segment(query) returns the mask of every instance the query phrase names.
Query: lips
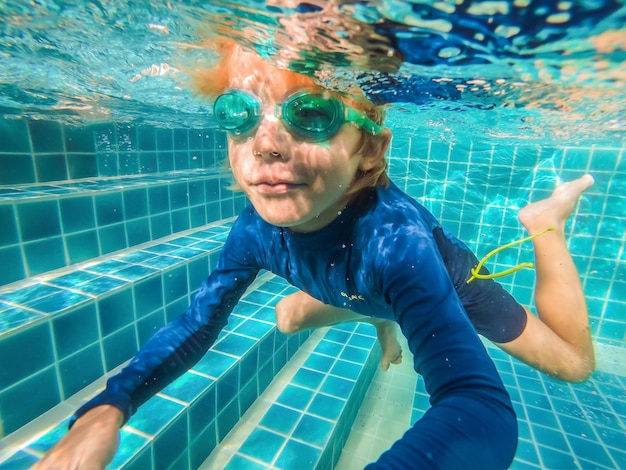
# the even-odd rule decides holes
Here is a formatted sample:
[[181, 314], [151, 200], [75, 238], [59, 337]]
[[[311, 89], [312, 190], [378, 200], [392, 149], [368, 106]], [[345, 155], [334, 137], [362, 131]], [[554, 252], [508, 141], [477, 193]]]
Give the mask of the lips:
[[260, 194], [276, 195], [285, 194], [291, 191], [303, 188], [306, 185], [301, 183], [296, 183], [288, 181], [260, 181], [252, 184], [252, 185]]

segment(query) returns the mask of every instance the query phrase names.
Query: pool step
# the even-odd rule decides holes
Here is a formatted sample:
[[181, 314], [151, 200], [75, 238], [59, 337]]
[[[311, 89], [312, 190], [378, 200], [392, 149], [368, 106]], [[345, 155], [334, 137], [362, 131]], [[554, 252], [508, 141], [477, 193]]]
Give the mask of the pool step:
[[[0, 444], [0, 462], [37, 458], [47, 446], [65, 432], [65, 421], [82, 401], [105, 383], [100, 378], [119, 369], [156, 330], [185, 310], [194, 294], [215, 264], [232, 224], [231, 220], [180, 233], [121, 252], [23, 281], [0, 293], [0, 436], [4, 437]], [[136, 424], [152, 405], [146, 405], [128, 425], [142, 431], [131, 434], [131, 441], [136, 442], [139, 436], [155, 436], [155, 425], [169, 429], [174, 422], [195, 421], [185, 409], [196, 407], [197, 397], [188, 398], [189, 390], [196, 390], [200, 396], [215, 394], [217, 409], [227, 408], [228, 412], [214, 422], [216, 442], [224, 436], [257, 395], [261, 392], [307, 337], [306, 333], [287, 338], [276, 330], [273, 305], [292, 289], [284, 281], [266, 273], [260, 276], [236, 307], [213, 350], [191, 371], [154, 401], [168, 403], [156, 414], [166, 421], [154, 420], [150, 423]], [[190, 436], [210, 435], [211, 431], [203, 430]], [[205, 443], [200, 447], [205, 449], [204, 459], [210, 450]], [[25, 449], [10, 459], [16, 448]], [[227, 401], [236, 396], [237, 404]]]
[[0, 189], [0, 225], [3, 231], [0, 241], [0, 263], [4, 268], [0, 273], [0, 285], [6, 285], [33, 276], [159, 239], [183, 231], [235, 216], [246, 204], [245, 195], [228, 190], [233, 177], [219, 169], [190, 169], [183, 171], [173, 171], [151, 174], [105, 178], [89, 178], [75, 181], [9, 186]]
[[[273, 305], [291, 288], [283, 281], [267, 274], [259, 279], [237, 305], [229, 323], [214, 346], [197, 365], [143, 405], [122, 429], [120, 449], [109, 468], [141, 469], [150, 468], [197, 468], [217, 443], [221, 441], [308, 337], [308, 332], [287, 337], [275, 328]], [[105, 384], [102, 378], [3, 440], [4, 449], [0, 455], [0, 469], [28, 468], [66, 433], [68, 419], [76, 408]]]
[[227, 470], [248, 469], [291, 469], [309, 470], [334, 468], [350, 433], [362, 401], [378, 367], [381, 352], [377, 342], [375, 328], [368, 324], [347, 323], [315, 331], [240, 421], [199, 468], [206, 470], [219, 468]]

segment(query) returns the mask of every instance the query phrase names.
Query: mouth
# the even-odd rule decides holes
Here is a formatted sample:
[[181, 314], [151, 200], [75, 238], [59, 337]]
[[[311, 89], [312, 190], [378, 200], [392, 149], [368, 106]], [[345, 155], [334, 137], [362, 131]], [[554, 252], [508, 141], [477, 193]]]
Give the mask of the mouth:
[[260, 193], [268, 195], [279, 195], [284, 194], [304, 188], [307, 185], [300, 183], [296, 183], [284, 181], [268, 182], [264, 181], [264, 182], [255, 183], [251, 185]]

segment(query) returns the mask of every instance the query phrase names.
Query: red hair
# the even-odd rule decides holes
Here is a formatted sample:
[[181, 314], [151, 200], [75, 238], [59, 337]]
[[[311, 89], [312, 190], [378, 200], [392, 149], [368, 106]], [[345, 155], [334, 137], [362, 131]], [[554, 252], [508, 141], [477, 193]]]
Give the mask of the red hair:
[[[211, 99], [216, 98], [232, 85], [234, 81], [250, 77], [267, 67], [268, 63], [254, 53], [245, 50], [233, 40], [224, 38], [217, 38], [205, 42], [205, 47], [212, 49], [217, 52], [220, 60], [211, 68], [200, 68], [186, 71], [192, 77], [196, 89], [198, 93]], [[373, 121], [380, 125], [384, 122], [384, 107], [375, 105], [362, 94], [349, 96], [326, 90], [338, 99], [343, 101], [348, 105], [363, 112]], [[386, 171], [386, 161], [383, 155], [379, 165], [368, 172], [358, 172], [349, 192], [354, 193], [365, 187], [380, 185], [388, 186], [389, 181]], [[271, 81], [278, 80], [292, 88], [313, 88], [322, 89], [312, 78], [293, 71], [274, 67], [271, 76]], [[362, 131], [362, 136], [359, 150], [364, 149], [371, 137], [366, 131]], [[269, 80], [259, 75], [259, 80]]]

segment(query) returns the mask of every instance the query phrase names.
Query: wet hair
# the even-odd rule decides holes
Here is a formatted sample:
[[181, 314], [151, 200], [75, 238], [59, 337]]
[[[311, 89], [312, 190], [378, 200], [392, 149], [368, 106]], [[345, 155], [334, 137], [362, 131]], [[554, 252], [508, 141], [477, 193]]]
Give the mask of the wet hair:
[[[203, 45], [217, 52], [219, 58], [216, 64], [210, 68], [198, 68], [186, 71], [193, 80], [194, 87], [199, 94], [209, 99], [215, 99], [227, 89], [231, 87], [233, 82], [240, 74], [244, 63], [249, 77], [253, 76], [257, 70], [262, 69], [261, 65], [269, 65], [255, 53], [246, 51], [233, 40], [221, 38], [208, 41]], [[387, 163], [384, 154], [378, 165], [367, 172], [358, 170], [348, 194], [353, 194], [367, 187], [381, 186], [388, 186], [389, 180], [386, 170]], [[382, 126], [385, 118], [385, 109], [381, 106], [377, 106], [365, 97], [362, 92], [351, 95], [346, 95], [330, 90], [325, 90], [348, 105], [363, 112], [373, 121]], [[321, 88], [312, 78], [289, 70], [276, 68], [276, 72], [272, 74], [271, 80], [278, 80], [294, 88]], [[361, 129], [361, 137], [357, 152], [366, 152], [372, 137], [365, 130]]]

